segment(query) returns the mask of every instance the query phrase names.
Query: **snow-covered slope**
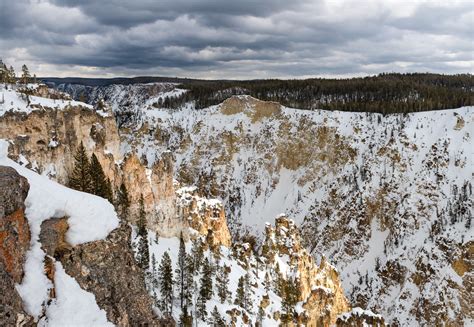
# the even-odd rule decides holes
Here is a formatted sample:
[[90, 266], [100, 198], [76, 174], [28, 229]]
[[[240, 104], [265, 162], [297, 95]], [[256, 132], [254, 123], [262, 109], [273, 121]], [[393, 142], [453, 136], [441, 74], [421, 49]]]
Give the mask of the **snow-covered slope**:
[[60, 98], [62, 99], [47, 98], [43, 96], [29, 95], [23, 92], [30, 92], [34, 94], [40, 85], [36, 84], [32, 84], [20, 87], [15, 85], [10, 85], [6, 89], [2, 83], [0, 86], [0, 116], [3, 116], [7, 112], [29, 113], [34, 110], [38, 110], [44, 107], [62, 110], [68, 107], [75, 106], [81, 106], [92, 110], [92, 106], [87, 104], [69, 99]]
[[469, 287], [472, 271], [463, 272], [457, 268], [472, 246], [472, 180], [474, 172], [472, 142], [474, 131], [474, 108], [470, 107], [449, 110], [384, 116], [379, 114], [297, 110], [243, 96], [228, 99], [223, 104], [198, 111], [189, 106], [180, 110], [162, 109], [144, 106], [141, 110], [147, 124], [139, 133], [131, 133], [126, 144], [150, 161], [166, 150], [172, 150], [176, 158], [175, 177], [185, 185], [196, 185], [207, 195], [218, 197], [225, 203], [229, 224], [234, 236], [247, 230], [260, 235], [269, 217], [284, 211], [303, 227], [307, 245], [316, 256], [324, 254], [333, 259], [341, 274], [346, 293], [354, 304], [380, 311], [392, 322], [402, 324], [433, 323], [432, 312], [439, 312], [445, 321], [460, 323], [472, 318], [465, 293]]
[[95, 105], [102, 100], [108, 103], [111, 107], [120, 125], [125, 125], [130, 126], [130, 122], [135, 123], [142, 121], [142, 111], [146, 108], [160, 107], [163, 102], [168, 98], [172, 98], [182, 94], [185, 90], [177, 88], [175, 83], [150, 83], [146, 84], [139, 84], [127, 85], [115, 84], [106, 86], [92, 87], [75, 84], [59, 84], [56, 88], [71, 95], [74, 99], [79, 100]]
[[[469, 293], [472, 288], [473, 264], [469, 254], [473, 252], [472, 205], [474, 107], [420, 113], [388, 115], [360, 113], [298, 110], [244, 96], [233, 97], [222, 104], [196, 111], [190, 103], [181, 110], [170, 110], [147, 104], [148, 98], [143, 86], [127, 86], [129, 94], [123, 94], [125, 87], [108, 87], [107, 99], [118, 114], [129, 107], [119, 99], [129, 99], [138, 117], [128, 129], [122, 131], [124, 151], [134, 151], [150, 165], [166, 151], [171, 150], [175, 157], [175, 177], [182, 185], [196, 185], [203, 194], [222, 199], [226, 208], [228, 223], [235, 238], [247, 230], [261, 238], [266, 221], [283, 211], [302, 226], [306, 245], [315, 256], [327, 255], [339, 270], [346, 294], [353, 304], [382, 313], [390, 323], [402, 325], [433, 325], [440, 321], [457, 325], [469, 324], [473, 319]], [[168, 88], [152, 95], [172, 91]], [[141, 94], [140, 98], [133, 96], [137, 91]]]
[[[297, 290], [296, 303], [292, 305], [296, 321], [301, 325], [315, 326], [317, 321], [323, 325], [333, 325], [341, 315], [350, 310], [342, 289], [337, 272], [333, 266], [324, 260], [318, 265], [305, 249], [301, 247], [299, 233], [294, 223], [282, 214], [276, 220], [274, 228], [269, 223], [266, 230], [264, 250], [260, 256], [253, 254], [250, 243], [235, 244], [231, 247], [210, 245], [203, 236], [186, 243], [184, 256], [179, 250], [181, 241], [177, 238], [159, 238], [152, 231], [148, 232], [150, 259], [147, 282], [150, 293], [154, 298], [157, 312], [162, 315], [164, 310], [160, 305], [163, 300], [163, 295], [160, 291], [160, 275], [163, 271], [162, 265], [165, 251], [170, 257], [173, 272], [177, 273], [178, 263], [182, 258], [186, 266], [186, 288], [190, 293], [189, 298], [185, 298], [185, 302], [191, 315], [199, 326], [214, 326], [212, 313], [216, 309], [226, 326], [249, 326], [258, 323], [262, 326], [279, 326], [284, 323], [282, 316], [285, 312], [282, 285], [283, 280], [294, 281]], [[210, 287], [212, 294], [210, 298], [205, 304], [207, 314], [203, 317], [199, 310], [199, 306], [204, 274], [208, 274], [212, 282]], [[179, 284], [174, 285], [174, 299], [171, 314], [178, 322], [181, 314]], [[243, 288], [245, 304], [238, 303], [239, 280], [243, 280]], [[211, 270], [205, 270], [205, 261], [210, 264]], [[135, 246], [140, 237], [134, 232]], [[179, 277], [174, 274], [174, 280], [178, 281]]]
[[[21, 175], [27, 178], [30, 185], [30, 190], [26, 199], [26, 214], [31, 232], [31, 246], [27, 256], [25, 267], [25, 275], [21, 284], [17, 285], [17, 289], [22, 298], [27, 312], [35, 318], [40, 318], [40, 325], [57, 326], [63, 326], [72, 322], [85, 325], [108, 325], [104, 310], [99, 310], [93, 295], [81, 289], [75, 280], [65, 273], [60, 263], [56, 263], [55, 285], [56, 289], [56, 298], [48, 305], [49, 292], [53, 285], [44, 272], [44, 262], [46, 254], [41, 247], [39, 236], [42, 222], [51, 218], [68, 217], [69, 229], [66, 235], [68, 244], [76, 245], [105, 238], [109, 233], [118, 226], [118, 219], [112, 205], [104, 199], [88, 194], [69, 189], [14, 162], [7, 158], [8, 142], [0, 139], [0, 165], [9, 166], [15, 169]], [[41, 315], [45, 308], [47, 314]], [[80, 320], [74, 319], [80, 317]]]

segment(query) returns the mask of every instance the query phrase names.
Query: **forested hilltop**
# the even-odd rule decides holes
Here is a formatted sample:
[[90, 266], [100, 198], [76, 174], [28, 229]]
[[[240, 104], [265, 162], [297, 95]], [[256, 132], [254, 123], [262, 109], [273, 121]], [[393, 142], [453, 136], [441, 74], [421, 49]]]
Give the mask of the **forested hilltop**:
[[472, 74], [448, 75], [421, 73], [406, 74], [392, 73], [385, 73], [375, 76], [345, 79], [324, 79], [320, 78], [300, 80], [281, 80], [277, 79], [238, 81], [226, 80], [202, 80], [152, 77], [104, 79], [68, 79], [46, 78], [42, 80], [58, 85], [62, 83], [94, 86], [98, 85], [143, 83], [167, 81], [180, 84], [179, 87], [189, 91], [178, 96], [165, 99], [161, 105], [171, 108], [177, 108], [190, 101], [194, 101], [197, 109], [203, 108], [220, 103], [233, 95], [248, 94], [262, 100], [275, 101], [289, 107], [312, 110], [319, 109], [362, 112], [401, 113], [457, 108], [474, 104], [474, 79]]

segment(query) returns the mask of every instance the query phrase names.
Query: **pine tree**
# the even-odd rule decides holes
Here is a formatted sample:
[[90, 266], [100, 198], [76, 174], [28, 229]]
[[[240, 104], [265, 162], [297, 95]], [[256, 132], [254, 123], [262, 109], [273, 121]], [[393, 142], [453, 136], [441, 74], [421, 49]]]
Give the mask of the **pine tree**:
[[278, 262], [274, 271], [275, 276], [274, 279], [274, 288], [275, 292], [278, 296], [283, 297], [285, 284], [285, 281], [280, 271], [280, 268]]
[[248, 273], [247, 272], [244, 276], [244, 308], [250, 313], [252, 313], [253, 310], [252, 309], [253, 304], [251, 300], [250, 281], [250, 274]]
[[207, 317], [207, 311], [206, 306], [207, 300], [204, 295], [200, 292], [198, 297], [196, 306], [197, 312], [197, 318], [205, 322]]
[[165, 315], [172, 316], [173, 288], [173, 277], [172, 264], [171, 259], [167, 251], [163, 255], [158, 271], [158, 278], [160, 289], [161, 295], [160, 308]]
[[259, 305], [257, 316], [257, 321], [256, 326], [261, 327], [263, 327], [263, 321], [265, 314], [265, 313], [264, 309], [260, 306]]
[[217, 284], [217, 293], [221, 303], [225, 303], [229, 297], [230, 296], [230, 292], [228, 288], [229, 282], [229, 271], [227, 270], [227, 266], [222, 266], [224, 267], [219, 268], [217, 274], [216, 280]]
[[109, 202], [113, 204], [114, 197], [113, 192], [112, 184], [110, 179], [108, 178], [106, 179], [105, 190], [105, 198], [110, 201]]
[[154, 253], [153, 252], [151, 259], [152, 274], [151, 275], [151, 284], [153, 292], [153, 297], [155, 304], [158, 304], [158, 300], [156, 292], [159, 286], [157, 274], [158, 273], [157, 268], [157, 263], [156, 258]]
[[282, 298], [282, 307], [283, 311], [282, 320], [285, 324], [295, 321], [294, 320], [295, 307], [297, 303], [299, 298], [299, 294], [298, 281], [295, 279], [289, 279], [284, 282], [284, 292]]
[[205, 321], [207, 317], [207, 313], [206, 306], [207, 301], [211, 299], [213, 294], [212, 277], [212, 268], [209, 262], [208, 258], [205, 258], [202, 267], [202, 272], [200, 282], [200, 286], [198, 299], [197, 304], [197, 309], [199, 318], [203, 321]]
[[125, 220], [128, 218], [130, 203], [128, 192], [126, 187], [124, 183], [121, 183], [120, 187], [117, 192], [117, 211], [119, 212], [120, 218]]
[[265, 274], [264, 280], [265, 286], [265, 290], [268, 294], [271, 289], [271, 284], [270, 275], [267, 270], [267, 272]]
[[95, 194], [108, 200], [112, 203], [111, 185], [110, 180], [106, 177], [102, 167], [95, 154], [93, 153], [91, 157], [90, 166], [90, 171], [92, 182], [92, 188], [91, 193]]
[[180, 243], [178, 255], [178, 265], [175, 271], [176, 275], [176, 283], [178, 290], [180, 298], [180, 306], [182, 310], [185, 304], [185, 295], [187, 291], [186, 289], [187, 285], [186, 277], [187, 273], [186, 266], [186, 259], [187, 255], [186, 254], [185, 245], [182, 233], [181, 231], [180, 238]]
[[212, 327], [225, 327], [225, 322], [221, 316], [216, 306], [215, 305], [211, 315], [211, 321], [210, 323]]
[[143, 195], [141, 195], [139, 203], [139, 209], [138, 226], [138, 231], [137, 233], [139, 238], [138, 243], [138, 262], [141, 268], [146, 271], [149, 267], [149, 253], [148, 234], [146, 217], [146, 213], [144, 208], [144, 204]]
[[91, 193], [92, 189], [92, 181], [90, 163], [84, 146], [81, 141], [74, 157], [75, 161], [74, 167], [72, 173], [69, 177], [69, 187], [79, 191]]
[[184, 306], [182, 313], [181, 313], [179, 322], [179, 326], [184, 327], [192, 327], [193, 322], [193, 318], [191, 314], [188, 313], [188, 310], [186, 306]]
[[210, 300], [212, 298], [213, 294], [213, 286], [212, 282], [213, 270], [208, 258], [205, 258], [205, 259], [202, 266], [202, 274], [200, 282], [201, 287], [200, 288], [200, 294], [202, 294], [206, 300]]
[[157, 269], [157, 262], [155, 254], [153, 253], [151, 258], [152, 276], [152, 284], [153, 288], [158, 288]]
[[9, 71], [8, 77], [9, 79], [8, 83], [12, 83], [12, 84], [16, 82], [16, 76], [13, 66], [10, 66]]
[[194, 292], [195, 287], [194, 286], [194, 275], [193, 271], [194, 261], [190, 254], [186, 256], [185, 264], [186, 268], [185, 283], [186, 284], [184, 296], [185, 303], [185, 307], [192, 305], [192, 296]]
[[28, 68], [25, 64], [22, 67], [22, 75], [21, 80], [23, 84], [25, 84], [29, 83], [29, 80], [31, 76]]
[[193, 259], [194, 264], [193, 267], [193, 273], [199, 271], [203, 260], [203, 252], [204, 254], [202, 242], [199, 238], [193, 241], [193, 245], [191, 250], [191, 254]]
[[5, 65], [1, 59], [0, 60], [0, 83], [8, 83], [8, 69], [6, 65]]
[[244, 308], [245, 299], [245, 295], [244, 282], [245, 284], [244, 278], [245, 277], [241, 276], [238, 281], [238, 287], [237, 285], [236, 295], [235, 299], [234, 304], [239, 306], [242, 308]]

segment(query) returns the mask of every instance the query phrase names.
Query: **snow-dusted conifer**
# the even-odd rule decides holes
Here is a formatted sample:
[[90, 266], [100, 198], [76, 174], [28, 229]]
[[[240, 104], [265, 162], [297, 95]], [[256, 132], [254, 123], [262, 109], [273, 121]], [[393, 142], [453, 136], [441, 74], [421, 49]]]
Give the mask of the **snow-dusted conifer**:
[[230, 292], [228, 288], [229, 282], [229, 273], [227, 265], [222, 267], [219, 267], [217, 271], [216, 281], [217, 285], [217, 294], [219, 298], [221, 303], [225, 303], [229, 298], [230, 296]]
[[182, 310], [185, 304], [185, 296], [187, 284], [186, 281], [187, 270], [186, 269], [186, 254], [185, 245], [182, 233], [180, 235], [180, 243], [178, 255], [178, 265], [175, 271], [176, 275], [176, 283], [180, 299], [180, 306]]
[[149, 252], [148, 235], [146, 218], [146, 214], [144, 206], [144, 202], [143, 195], [140, 195], [139, 206], [138, 228], [138, 234], [139, 238], [138, 243], [138, 262], [141, 267], [146, 271], [149, 267]]
[[91, 157], [90, 166], [90, 172], [92, 183], [91, 193], [95, 194], [108, 200], [112, 203], [111, 185], [109, 180], [106, 177], [102, 167], [95, 154], [93, 153]]
[[226, 327], [224, 319], [222, 318], [216, 306], [215, 305], [211, 315], [211, 319], [210, 323], [212, 327]]
[[116, 194], [117, 194], [117, 202], [116, 200], [117, 211], [119, 212], [120, 218], [126, 220], [128, 216], [129, 212], [130, 202], [128, 192], [126, 187], [124, 183], [122, 183]]
[[167, 251], [163, 255], [158, 271], [158, 278], [160, 289], [161, 297], [160, 304], [160, 308], [165, 315], [172, 315], [173, 290], [173, 277], [172, 264], [171, 259]]

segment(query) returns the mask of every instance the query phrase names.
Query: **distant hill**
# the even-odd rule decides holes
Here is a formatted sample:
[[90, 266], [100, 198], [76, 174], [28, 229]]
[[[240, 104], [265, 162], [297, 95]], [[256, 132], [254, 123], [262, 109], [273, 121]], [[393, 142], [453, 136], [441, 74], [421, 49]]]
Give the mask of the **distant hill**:
[[176, 108], [181, 107], [188, 102], [193, 102], [196, 108], [200, 109], [215, 105], [234, 95], [247, 94], [262, 100], [278, 102], [288, 107], [310, 110], [320, 109], [346, 111], [390, 113], [402, 113], [456, 108], [474, 105], [474, 79], [472, 74], [445, 75], [441, 74], [421, 73], [402, 74], [398, 73], [384, 73], [376, 76], [363, 77], [344, 79], [326, 79], [320, 78], [284, 80], [277, 79], [255, 80], [205, 80], [171, 77], [153, 77], [113, 78], [109, 79], [101, 78], [41, 78], [41, 80], [53, 87], [72, 85], [81, 85], [87, 87], [106, 87], [113, 84], [130, 85], [142, 83], [178, 83], [179, 87], [188, 91], [168, 101], [168, 107]]

